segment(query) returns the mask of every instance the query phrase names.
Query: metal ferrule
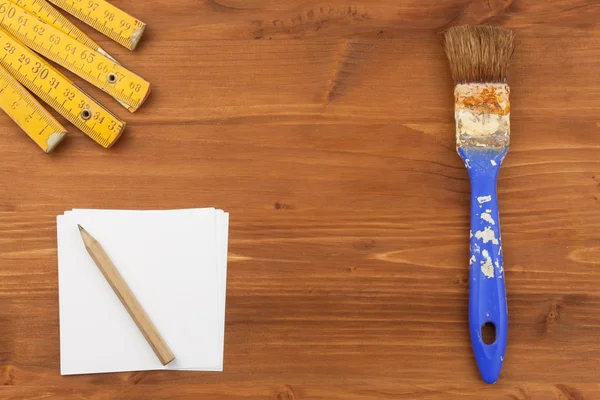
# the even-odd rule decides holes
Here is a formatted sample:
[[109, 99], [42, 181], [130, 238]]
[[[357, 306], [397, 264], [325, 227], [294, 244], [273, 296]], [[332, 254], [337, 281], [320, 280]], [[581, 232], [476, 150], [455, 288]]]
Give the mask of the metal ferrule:
[[508, 84], [496, 83], [471, 83], [455, 85], [455, 112], [457, 147], [472, 147], [503, 148], [509, 146], [510, 136], [510, 107], [509, 96], [510, 90]]

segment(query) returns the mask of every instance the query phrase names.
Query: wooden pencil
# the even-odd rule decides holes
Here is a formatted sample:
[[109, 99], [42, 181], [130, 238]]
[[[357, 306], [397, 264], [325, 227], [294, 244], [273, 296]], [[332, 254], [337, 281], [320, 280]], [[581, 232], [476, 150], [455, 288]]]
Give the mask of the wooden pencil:
[[132, 318], [163, 365], [166, 365], [176, 358], [156, 328], [111, 260], [98, 241], [93, 238], [80, 224], [78, 226], [86, 249]]

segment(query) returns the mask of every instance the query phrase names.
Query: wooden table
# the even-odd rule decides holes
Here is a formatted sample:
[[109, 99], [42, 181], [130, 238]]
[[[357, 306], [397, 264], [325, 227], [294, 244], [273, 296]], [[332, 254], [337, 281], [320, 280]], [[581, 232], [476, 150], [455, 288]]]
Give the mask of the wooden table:
[[[600, 30], [597, 23], [600, 4], [588, 1], [412, 0], [303, 1], [299, 0], [121, 0], [114, 2], [150, 25], [139, 49], [131, 53], [86, 27], [86, 31], [121, 62], [153, 83], [153, 94], [138, 113], [130, 114], [98, 90], [81, 85], [129, 123], [117, 146], [106, 151], [70, 126], [71, 136], [51, 155], [45, 155], [3, 114], [0, 118], [0, 399], [206, 399], [215, 400], [536, 399], [600, 399], [600, 165]], [[146, 372], [66, 377], [59, 376], [59, 335], [55, 215], [72, 208], [175, 208], [215, 206], [231, 212], [225, 367], [224, 373]], [[467, 328], [469, 179], [454, 146], [452, 82], [437, 33], [452, 24], [486, 22], [515, 29], [519, 42], [511, 69], [513, 137], [499, 182], [510, 321], [509, 343], [502, 376], [495, 386], [487, 386], [478, 378]]]

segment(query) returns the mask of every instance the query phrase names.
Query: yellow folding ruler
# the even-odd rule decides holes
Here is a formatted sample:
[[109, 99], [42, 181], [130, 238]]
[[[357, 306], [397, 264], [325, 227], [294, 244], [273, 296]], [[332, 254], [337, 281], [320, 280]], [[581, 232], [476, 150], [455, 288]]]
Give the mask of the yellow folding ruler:
[[134, 50], [138, 43], [147, 25], [104, 0], [49, 0], [54, 4], [122, 45], [130, 50]]
[[45, 0], [9, 0], [13, 3], [19, 6], [35, 16], [81, 42], [92, 49], [97, 51], [111, 58], [102, 48], [88, 36], [78, 28], [49, 3]]
[[0, 66], [0, 108], [8, 114], [27, 134], [32, 139], [47, 153], [51, 152], [61, 141], [66, 134], [66, 129], [34, 99], [32, 95], [12, 77], [8, 71]]
[[41, 57], [0, 27], [0, 64], [7, 70], [24, 86], [49, 105], [77, 127], [105, 148], [110, 147], [119, 137], [126, 124], [78, 87], [53, 67]]
[[109, 94], [130, 111], [135, 112], [146, 99], [150, 91], [150, 84], [143, 79], [104, 55], [84, 45], [76, 39], [47, 23], [13, 3], [0, 1], [0, 26], [30, 48], [64, 67]]

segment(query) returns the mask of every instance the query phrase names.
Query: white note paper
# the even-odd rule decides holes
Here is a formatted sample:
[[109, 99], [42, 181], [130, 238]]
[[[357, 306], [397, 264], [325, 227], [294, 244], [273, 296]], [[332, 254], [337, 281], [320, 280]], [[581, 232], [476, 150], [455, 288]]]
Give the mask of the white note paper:
[[[127, 210], [74, 210], [57, 217], [60, 327], [61, 371], [62, 375], [164, 369], [223, 371], [228, 221], [228, 213], [210, 208], [202, 209], [151, 211]], [[77, 224], [81, 225], [101, 244], [176, 357], [169, 365], [163, 366], [85, 249]]]

